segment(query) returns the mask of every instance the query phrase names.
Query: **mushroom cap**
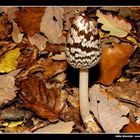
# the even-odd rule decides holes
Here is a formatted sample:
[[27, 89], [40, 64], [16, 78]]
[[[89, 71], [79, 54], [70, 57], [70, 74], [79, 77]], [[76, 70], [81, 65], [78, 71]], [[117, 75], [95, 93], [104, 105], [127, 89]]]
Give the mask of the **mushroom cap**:
[[75, 68], [90, 68], [94, 66], [99, 62], [101, 54], [101, 48], [99, 36], [97, 26], [97, 22], [94, 20], [92, 20], [87, 16], [83, 13], [75, 18], [71, 27], [68, 33], [68, 36], [67, 36], [65, 49], [66, 57], [67, 60], [70, 65]]

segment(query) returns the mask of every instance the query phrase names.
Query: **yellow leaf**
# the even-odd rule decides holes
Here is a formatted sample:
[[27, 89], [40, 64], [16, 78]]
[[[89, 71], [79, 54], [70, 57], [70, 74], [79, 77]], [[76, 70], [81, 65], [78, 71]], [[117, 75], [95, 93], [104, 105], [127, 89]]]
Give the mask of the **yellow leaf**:
[[10, 122], [8, 126], [9, 127], [15, 127], [19, 125], [23, 124], [23, 121], [18, 121], [14, 122]]
[[132, 28], [131, 24], [124, 18], [120, 16], [113, 16], [110, 14], [106, 15], [101, 12], [99, 11], [101, 10], [97, 10], [96, 16], [99, 17], [97, 21], [99, 22], [97, 23], [101, 23], [103, 24], [101, 28], [106, 31], [110, 31], [110, 33], [109, 34], [114, 36], [121, 37], [126, 37], [130, 32]]
[[10, 122], [6, 122], [2, 123], [2, 126], [9, 127], [15, 127], [24, 123], [24, 121], [14, 121], [16, 122], [12, 121]]
[[137, 43], [136, 39], [131, 36], [128, 36], [127, 39], [133, 43], [137, 44]]
[[119, 82], [123, 82], [129, 80], [129, 79], [123, 76], [121, 77], [116, 81]]
[[17, 60], [20, 54], [20, 52], [19, 48], [15, 48], [15, 49], [9, 51], [5, 54], [4, 55], [0, 60], [0, 73], [5, 73], [6, 72], [7, 73], [11, 71], [16, 69], [18, 62]]

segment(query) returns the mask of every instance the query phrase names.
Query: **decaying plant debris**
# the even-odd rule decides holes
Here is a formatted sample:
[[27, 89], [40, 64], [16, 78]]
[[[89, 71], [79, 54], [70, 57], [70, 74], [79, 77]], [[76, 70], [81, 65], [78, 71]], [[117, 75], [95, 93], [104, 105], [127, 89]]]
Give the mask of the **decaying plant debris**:
[[140, 132], [140, 56], [140, 49], [139, 45], [140, 41], [140, 27], [139, 29], [140, 21], [140, 7], [53, 7], [0, 7], [0, 129], [1, 133], [78, 133], [90, 133], [90, 131], [85, 129], [80, 115], [79, 98], [79, 91], [77, 77], [79, 76], [67, 62], [65, 56], [65, 41], [73, 19], [82, 12], [85, 12], [91, 19], [94, 18], [98, 23], [98, 30], [101, 41], [102, 51], [101, 59], [98, 65], [90, 70], [91, 78], [90, 76], [89, 98], [90, 110], [93, 117], [96, 121], [102, 133], [130, 133]]

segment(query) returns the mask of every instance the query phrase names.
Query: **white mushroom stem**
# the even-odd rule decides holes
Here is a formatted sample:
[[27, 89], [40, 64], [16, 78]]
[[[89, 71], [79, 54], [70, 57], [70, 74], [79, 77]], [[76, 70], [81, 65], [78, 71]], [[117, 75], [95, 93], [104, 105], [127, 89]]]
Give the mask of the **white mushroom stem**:
[[87, 123], [91, 121], [93, 122], [94, 121], [90, 113], [89, 105], [88, 90], [89, 89], [88, 86], [88, 76], [89, 78], [88, 73], [88, 69], [80, 69], [80, 75], [79, 84], [80, 92], [79, 90], [80, 102], [80, 111], [81, 117], [84, 123]]

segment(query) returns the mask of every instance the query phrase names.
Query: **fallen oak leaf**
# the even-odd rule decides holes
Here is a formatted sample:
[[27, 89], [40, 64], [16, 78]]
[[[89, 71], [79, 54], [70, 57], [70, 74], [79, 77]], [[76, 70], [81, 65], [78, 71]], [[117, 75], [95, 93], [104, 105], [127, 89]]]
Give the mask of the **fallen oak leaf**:
[[121, 75], [122, 69], [129, 61], [129, 58], [132, 54], [134, 50], [133, 46], [127, 43], [118, 44], [114, 42], [112, 42], [112, 47], [103, 47], [100, 63], [99, 61], [99, 70], [100, 72], [99, 77], [97, 81], [97, 83], [101, 83], [105, 85], [111, 85], [113, 81]]
[[132, 28], [131, 24], [123, 17], [121, 16], [112, 16], [112, 14], [108, 14], [108, 15], [103, 14], [100, 10], [97, 10], [96, 15], [98, 18], [97, 22], [103, 24], [101, 27], [103, 30], [111, 32], [109, 34], [114, 36], [121, 37], [126, 37], [130, 32]]
[[119, 101], [114, 98], [112, 98], [108, 96], [102, 92], [101, 91], [99, 85], [95, 85], [93, 86], [92, 86], [89, 93], [90, 104], [90, 109], [91, 111], [94, 115], [105, 132], [110, 133], [119, 133], [123, 126], [129, 123], [129, 119], [125, 116], [129, 113], [129, 108], [123, 105], [119, 104]]

